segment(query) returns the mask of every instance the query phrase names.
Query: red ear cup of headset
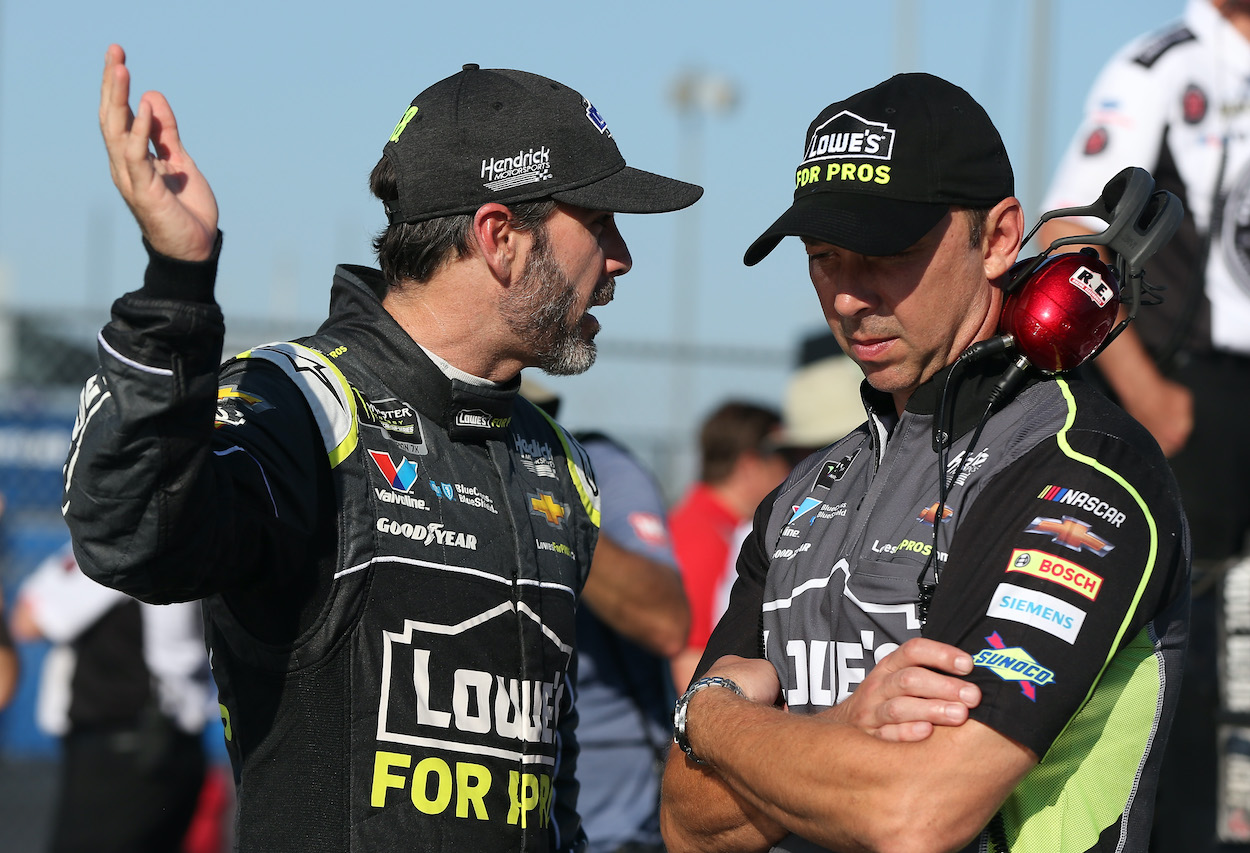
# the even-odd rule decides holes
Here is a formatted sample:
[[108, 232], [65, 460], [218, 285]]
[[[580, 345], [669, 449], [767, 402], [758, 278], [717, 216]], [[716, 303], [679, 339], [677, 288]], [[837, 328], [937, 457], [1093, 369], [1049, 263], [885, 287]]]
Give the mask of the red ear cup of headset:
[[[1028, 274], [1024, 271], [1035, 259], [1019, 261], [1008, 275], [1007, 296], [1000, 321], [1000, 332], [1014, 336], [1016, 349], [1036, 367], [1047, 372], [1059, 372], [1077, 367], [1100, 347], [1115, 324], [1120, 304], [1120, 287], [1116, 276], [1092, 248], [1076, 252], [1052, 255]], [[1021, 272], [1025, 275], [1022, 281], [1014, 280]]]

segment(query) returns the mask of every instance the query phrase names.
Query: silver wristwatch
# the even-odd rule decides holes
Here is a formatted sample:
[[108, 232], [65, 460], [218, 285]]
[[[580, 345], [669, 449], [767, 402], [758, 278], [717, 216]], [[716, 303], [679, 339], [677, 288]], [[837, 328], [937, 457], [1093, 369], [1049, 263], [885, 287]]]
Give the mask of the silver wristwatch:
[[732, 680], [718, 676], [710, 676], [696, 680], [678, 700], [675, 705], [673, 729], [675, 742], [689, 758], [698, 764], [703, 765], [707, 763], [695, 755], [688, 739], [686, 729], [688, 705], [693, 696], [700, 691], [709, 687], [723, 687], [731, 690], [739, 696], [745, 695], [739, 686]]

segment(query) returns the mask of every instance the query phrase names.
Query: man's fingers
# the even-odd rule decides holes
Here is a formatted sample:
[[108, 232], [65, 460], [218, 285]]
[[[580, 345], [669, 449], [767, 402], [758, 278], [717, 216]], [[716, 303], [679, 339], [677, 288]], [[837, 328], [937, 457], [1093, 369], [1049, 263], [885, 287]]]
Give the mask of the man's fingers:
[[961, 726], [968, 718], [968, 708], [963, 702], [900, 696], [892, 699], [883, 704], [880, 711], [882, 726], [895, 726], [908, 723], [919, 722], [944, 726]]
[[129, 73], [124, 63], [124, 55], [119, 46], [111, 45], [106, 60], [101, 89], [100, 119], [101, 129], [107, 141], [129, 131], [132, 117], [129, 106]]
[[876, 730], [872, 735], [883, 741], [903, 743], [911, 743], [923, 741], [933, 733], [933, 724], [917, 721], [894, 725], [883, 726]]
[[885, 658], [878, 666], [885, 665], [895, 672], [914, 666], [924, 667], [957, 675], [965, 675], [971, 672], [973, 667], [971, 656], [962, 650], [950, 645], [926, 638], [913, 638], [905, 643]]
[[976, 685], [952, 676], [945, 675], [926, 668], [917, 666], [904, 669], [890, 676], [899, 695], [957, 702], [968, 707], [974, 707], [980, 701], [980, 690]]
[[140, 100], [137, 112], [134, 117], [130, 133], [125, 139], [120, 151], [123, 161], [124, 170], [130, 191], [118, 184], [127, 202], [133, 206], [139, 201], [135, 196], [149, 186], [154, 178], [154, 168], [149, 156], [148, 139], [151, 131], [152, 117], [151, 109], [146, 100]]
[[151, 119], [148, 135], [151, 139], [156, 157], [161, 160], [178, 161], [184, 158], [185, 152], [181, 143], [174, 114], [167, 100], [160, 92], [146, 92], [140, 102], [149, 106]]

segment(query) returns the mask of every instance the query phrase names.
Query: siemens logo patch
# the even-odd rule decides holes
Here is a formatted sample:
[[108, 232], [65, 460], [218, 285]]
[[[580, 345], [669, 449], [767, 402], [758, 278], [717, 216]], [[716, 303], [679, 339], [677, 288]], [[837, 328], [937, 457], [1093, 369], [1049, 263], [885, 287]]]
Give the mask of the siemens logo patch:
[[1069, 644], [1074, 644], [1087, 615], [1085, 611], [1048, 594], [1007, 583], [999, 583], [987, 612], [987, 616], [1008, 620], [1036, 628], [1059, 638]]

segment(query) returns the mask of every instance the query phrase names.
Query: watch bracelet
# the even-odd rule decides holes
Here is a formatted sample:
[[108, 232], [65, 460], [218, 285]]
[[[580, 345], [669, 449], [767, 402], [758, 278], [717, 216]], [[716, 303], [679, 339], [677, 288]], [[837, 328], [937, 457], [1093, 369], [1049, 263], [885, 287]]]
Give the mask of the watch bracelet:
[[741, 688], [731, 679], [720, 676], [705, 676], [692, 683], [675, 704], [673, 729], [675, 742], [688, 757], [697, 764], [704, 765], [709, 763], [695, 755], [689, 742], [686, 731], [688, 704], [695, 694], [709, 687], [725, 687], [740, 696], [746, 696]]

